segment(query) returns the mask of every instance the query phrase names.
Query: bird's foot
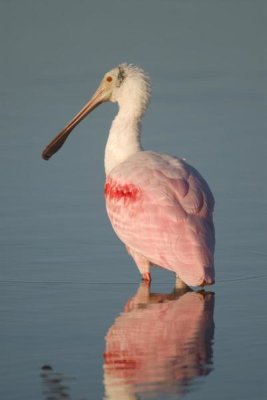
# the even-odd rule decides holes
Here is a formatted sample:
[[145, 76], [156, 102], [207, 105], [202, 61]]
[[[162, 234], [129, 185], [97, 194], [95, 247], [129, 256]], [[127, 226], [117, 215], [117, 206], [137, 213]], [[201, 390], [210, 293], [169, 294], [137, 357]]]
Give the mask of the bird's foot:
[[150, 283], [152, 279], [151, 276], [152, 275], [148, 272], [144, 272], [146, 273], [142, 273], [142, 280], [148, 282], [146, 283]]
[[206, 286], [209, 286], [214, 284], [215, 282], [216, 281], [212, 280], [208, 282], [205, 280], [203, 280], [201, 284], [199, 286], [203, 288]]

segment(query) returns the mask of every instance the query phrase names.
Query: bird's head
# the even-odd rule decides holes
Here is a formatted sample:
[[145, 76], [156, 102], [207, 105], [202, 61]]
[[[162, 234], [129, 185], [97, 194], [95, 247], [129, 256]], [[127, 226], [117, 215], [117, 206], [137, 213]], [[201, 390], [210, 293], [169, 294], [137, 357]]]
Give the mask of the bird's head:
[[104, 102], [110, 101], [113, 102], [118, 102], [119, 106], [131, 106], [137, 114], [142, 115], [148, 105], [150, 94], [150, 86], [149, 79], [143, 70], [133, 65], [124, 63], [113, 69], [105, 74], [99, 86], [93, 96], [86, 104], [63, 129], [50, 143], [45, 149], [42, 154], [43, 159], [47, 160], [61, 148], [68, 136], [77, 124], [87, 116], [91, 111]]

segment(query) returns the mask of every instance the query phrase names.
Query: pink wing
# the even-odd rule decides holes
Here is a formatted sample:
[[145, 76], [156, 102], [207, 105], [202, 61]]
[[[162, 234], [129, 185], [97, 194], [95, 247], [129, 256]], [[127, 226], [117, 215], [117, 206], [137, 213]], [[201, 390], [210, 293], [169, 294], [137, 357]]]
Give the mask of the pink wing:
[[107, 178], [105, 188], [107, 211], [113, 227], [119, 238], [131, 249], [144, 256], [153, 264], [167, 268], [178, 274], [183, 281], [190, 285], [200, 285], [205, 279], [208, 284], [214, 281], [213, 257], [215, 238], [212, 217], [214, 202], [212, 194], [206, 182], [195, 169], [183, 161], [170, 156], [146, 151], [137, 153], [113, 169]]

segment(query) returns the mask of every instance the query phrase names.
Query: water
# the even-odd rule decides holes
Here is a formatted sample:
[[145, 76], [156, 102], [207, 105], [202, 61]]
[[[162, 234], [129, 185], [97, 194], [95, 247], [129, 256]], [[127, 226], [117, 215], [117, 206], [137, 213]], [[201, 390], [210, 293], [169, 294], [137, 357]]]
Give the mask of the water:
[[[0, 399], [28, 399], [69, 398], [73, 400], [118, 399], [247, 399], [266, 399], [266, 357], [267, 351], [266, 290], [267, 286], [266, 213], [266, 63], [264, 42], [266, 35], [264, 1], [150, 1], [76, 2], [66, 1], [1, 0], [0, 4], [1, 78], [1, 144], [0, 151], [1, 191], [0, 344]], [[96, 110], [78, 127], [60, 152], [49, 162], [42, 161], [40, 155], [43, 148], [88, 99], [106, 71], [123, 61], [137, 63], [150, 73], [153, 90], [152, 102], [144, 121], [143, 147], [182, 156], [201, 171], [211, 186], [216, 199], [216, 284], [206, 296], [200, 293], [173, 293], [173, 276], [166, 271], [154, 270], [151, 291], [141, 286], [137, 270], [112, 231], [106, 216], [103, 195], [103, 154], [107, 131], [116, 109], [113, 104], [106, 104]]]

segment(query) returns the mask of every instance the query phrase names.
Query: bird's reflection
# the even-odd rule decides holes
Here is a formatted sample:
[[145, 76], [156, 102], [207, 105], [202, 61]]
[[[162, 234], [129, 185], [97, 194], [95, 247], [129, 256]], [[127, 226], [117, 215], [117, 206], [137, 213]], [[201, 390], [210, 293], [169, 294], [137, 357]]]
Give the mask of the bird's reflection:
[[171, 294], [156, 294], [150, 293], [150, 288], [146, 283], [142, 283], [136, 294], [126, 305], [123, 313], [118, 316], [106, 335], [106, 346], [104, 356], [104, 374], [105, 400], [128, 400], [152, 398], [156, 395], [162, 395], [180, 397], [189, 390], [193, 379], [197, 377], [209, 374], [212, 369], [212, 347], [214, 331], [213, 313], [214, 307], [214, 294], [209, 292], [195, 292], [188, 289], [177, 289]]

